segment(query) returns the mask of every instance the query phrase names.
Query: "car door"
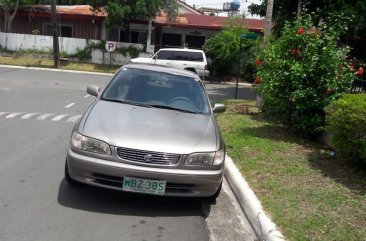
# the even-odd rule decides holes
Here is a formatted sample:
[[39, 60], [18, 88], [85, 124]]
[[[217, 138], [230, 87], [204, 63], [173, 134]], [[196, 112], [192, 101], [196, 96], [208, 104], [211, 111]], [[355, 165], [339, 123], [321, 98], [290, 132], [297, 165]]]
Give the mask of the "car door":
[[158, 51], [153, 58], [153, 63], [159, 65], [167, 66], [171, 66], [172, 55], [172, 51], [166, 50], [162, 50]]
[[203, 76], [204, 74], [205, 64], [203, 54], [202, 52], [189, 52], [188, 54], [188, 58], [190, 62], [190, 65], [194, 68], [196, 72], [199, 76]]
[[189, 67], [189, 64], [185, 63], [184, 56], [185, 56], [187, 52], [181, 51], [171, 51], [173, 52], [172, 59], [172, 67], [180, 69], [186, 69], [184, 68]]

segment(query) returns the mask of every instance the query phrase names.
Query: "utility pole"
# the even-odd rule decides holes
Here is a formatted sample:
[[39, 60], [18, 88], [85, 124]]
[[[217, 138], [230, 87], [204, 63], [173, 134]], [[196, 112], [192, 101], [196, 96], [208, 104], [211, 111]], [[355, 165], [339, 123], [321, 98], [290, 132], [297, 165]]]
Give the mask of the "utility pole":
[[54, 62], [54, 66], [55, 68], [59, 68], [60, 66], [60, 60], [59, 41], [58, 36], [59, 32], [59, 28], [57, 22], [56, 2], [56, 1], [57, 0], [51, 0], [51, 10], [53, 37], [53, 44]]
[[264, 37], [266, 37], [270, 35], [272, 26], [272, 18], [273, 6], [274, 0], [267, 0], [267, 7], [265, 20], [264, 33]]

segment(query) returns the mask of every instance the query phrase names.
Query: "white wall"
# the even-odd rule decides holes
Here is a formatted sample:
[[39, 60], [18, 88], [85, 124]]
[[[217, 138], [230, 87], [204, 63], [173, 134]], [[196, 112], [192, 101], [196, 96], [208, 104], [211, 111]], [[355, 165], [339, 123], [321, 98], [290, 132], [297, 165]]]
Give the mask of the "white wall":
[[[9, 33], [0, 33], [0, 43], [2, 47], [8, 50], [15, 51], [32, 49], [33, 50], [40, 50], [47, 51], [53, 48], [53, 40], [52, 36], [34, 35], [21, 34]], [[60, 47], [60, 51], [64, 51], [68, 54], [74, 54], [77, 52], [77, 48], [82, 49], [86, 48], [87, 42], [85, 39], [72, 38], [60, 37], [59, 39]], [[94, 40], [89, 40], [96, 43], [100, 41]]]
[[[53, 49], [53, 40], [52, 36], [32, 35], [20, 34], [8, 33], [4, 33], [0, 32], [0, 43], [1, 47], [11, 51], [28, 50], [39, 50], [48, 51]], [[60, 46], [60, 50], [66, 53], [71, 55], [76, 53], [78, 49], [84, 49], [87, 45], [87, 39], [70, 38], [60, 37], [59, 40]], [[128, 63], [131, 57], [127, 53], [126, 57], [121, 54], [117, 53], [112, 53], [112, 64], [119, 65]], [[103, 63], [103, 57], [102, 50], [97, 49], [93, 49], [92, 54], [92, 58], [90, 62], [95, 63]], [[144, 45], [140, 44], [136, 44], [117, 42], [117, 48], [125, 47], [126, 48], [130, 46], [140, 49], [144, 49]], [[109, 53], [106, 52], [104, 62], [105, 64], [109, 64]], [[99, 43], [101, 42], [98, 40], [89, 40], [90, 42]], [[141, 53], [140, 56], [145, 56], [145, 53]]]
[[[112, 65], [123, 65], [128, 64], [131, 58], [131, 57], [128, 52], [125, 56], [119, 53], [110, 53], [106, 51], [104, 51], [100, 49], [93, 49], [92, 52], [92, 57], [91, 62], [94, 63], [100, 64], [104, 64], [108, 65], [110, 62], [110, 57], [111, 55]], [[121, 42], [117, 43], [117, 48], [119, 48], [123, 47], [127, 48], [130, 46], [132, 46], [136, 48], [143, 49], [143, 45], [139, 44], [124, 43]], [[139, 54], [139, 57], [147, 57], [150, 55], [147, 53], [143, 52]]]

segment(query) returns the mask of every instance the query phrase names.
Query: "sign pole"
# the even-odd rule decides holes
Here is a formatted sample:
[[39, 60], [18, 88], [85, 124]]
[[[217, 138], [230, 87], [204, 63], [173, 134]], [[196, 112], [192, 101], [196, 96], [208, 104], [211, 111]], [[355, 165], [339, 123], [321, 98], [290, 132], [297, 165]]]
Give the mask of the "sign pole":
[[238, 62], [237, 77], [236, 84], [235, 97], [235, 101], [237, 98], [238, 91], [238, 87], [240, 72], [240, 68], [241, 52], [242, 38], [240, 37], [239, 53], [238, 56]]
[[112, 52], [109, 52], [109, 61], [110, 59], [109, 64], [109, 68], [111, 68], [111, 66], [112, 58], [111, 60]]
[[258, 34], [254, 33], [245, 33], [240, 35], [240, 43], [239, 47], [238, 62], [237, 76], [236, 85], [235, 95], [235, 99], [237, 99], [238, 89], [238, 85], [240, 73], [240, 67], [241, 57], [242, 43], [242, 39], [253, 39], [253, 40], [258, 38]]

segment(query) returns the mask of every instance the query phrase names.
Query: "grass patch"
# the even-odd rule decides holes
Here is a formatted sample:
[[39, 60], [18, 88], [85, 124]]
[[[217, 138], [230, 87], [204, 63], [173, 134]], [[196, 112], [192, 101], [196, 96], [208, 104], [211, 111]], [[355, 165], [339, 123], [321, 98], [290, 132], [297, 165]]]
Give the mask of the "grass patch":
[[283, 127], [273, 124], [258, 114], [253, 102], [239, 101], [227, 101], [227, 112], [218, 116], [218, 122], [225, 140], [228, 153], [241, 171], [261, 201], [265, 209], [274, 222], [278, 225], [288, 240], [365, 240], [366, 234], [366, 175], [338, 161], [319, 145], [299, 138]]
[[[29, 56], [20, 56], [10, 57], [0, 56], [0, 64], [9, 65], [15, 65], [31, 67], [49, 68], [53, 68], [54, 64], [53, 60], [49, 59], [41, 58], [37, 58]], [[111, 66], [111, 68], [107, 65], [94, 64], [68, 61], [67, 63], [61, 65], [60, 69], [69, 70], [88, 71], [92, 72], [113, 73], [121, 66]]]

